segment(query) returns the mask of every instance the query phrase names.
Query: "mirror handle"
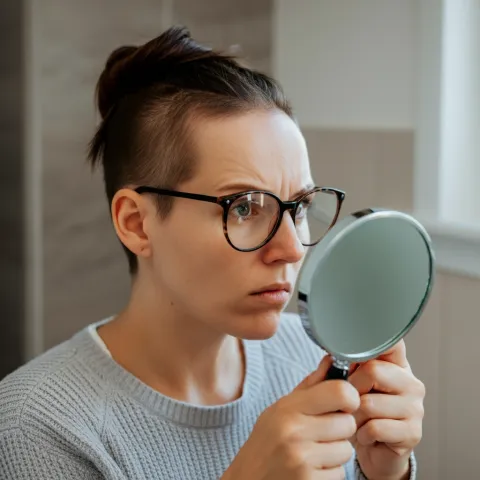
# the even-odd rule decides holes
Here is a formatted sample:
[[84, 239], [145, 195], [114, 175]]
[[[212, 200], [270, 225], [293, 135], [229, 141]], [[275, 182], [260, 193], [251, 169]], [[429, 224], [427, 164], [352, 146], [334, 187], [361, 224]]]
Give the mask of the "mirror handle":
[[325, 380], [335, 380], [337, 379], [346, 380], [348, 379], [349, 371], [348, 366], [346, 369], [337, 367], [335, 364], [332, 364], [329, 369], [326, 375]]

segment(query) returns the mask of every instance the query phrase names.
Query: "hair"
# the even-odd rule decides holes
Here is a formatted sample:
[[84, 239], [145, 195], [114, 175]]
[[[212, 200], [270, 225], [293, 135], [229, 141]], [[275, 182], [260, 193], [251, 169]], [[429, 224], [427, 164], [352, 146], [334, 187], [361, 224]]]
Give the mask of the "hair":
[[[110, 205], [115, 194], [122, 187], [145, 185], [173, 189], [179, 184], [192, 178], [195, 172], [194, 150], [191, 137], [191, 123], [198, 117], [217, 118], [260, 109], [279, 109], [294, 119], [291, 107], [280, 86], [269, 76], [242, 65], [231, 55], [214, 50], [195, 41], [185, 27], [175, 26], [141, 46], [125, 46], [118, 48], [111, 53], [98, 80], [96, 88], [96, 101], [102, 120], [89, 146], [88, 159], [93, 169], [101, 163], [107, 199]], [[159, 197], [157, 201], [159, 215], [166, 218], [172, 207], [173, 198]], [[136, 275], [138, 268], [137, 256], [122, 244], [127, 255], [130, 273]]]

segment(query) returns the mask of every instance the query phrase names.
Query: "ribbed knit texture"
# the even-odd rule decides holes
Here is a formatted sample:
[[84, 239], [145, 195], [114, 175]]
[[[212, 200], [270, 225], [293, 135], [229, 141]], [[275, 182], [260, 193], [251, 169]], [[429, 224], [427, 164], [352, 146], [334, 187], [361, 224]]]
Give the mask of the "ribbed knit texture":
[[[172, 480], [219, 479], [249, 436], [258, 416], [265, 408], [290, 391], [319, 364], [322, 353], [305, 334], [296, 315], [284, 314], [277, 335], [266, 341], [244, 341], [247, 369], [242, 398], [222, 406], [196, 406], [173, 400], [150, 388], [115, 362], [96, 342], [86, 328], [65, 342], [28, 363], [0, 382], [0, 479], [71, 480], [101, 479]], [[354, 458], [345, 466], [347, 479], [363, 479]]]

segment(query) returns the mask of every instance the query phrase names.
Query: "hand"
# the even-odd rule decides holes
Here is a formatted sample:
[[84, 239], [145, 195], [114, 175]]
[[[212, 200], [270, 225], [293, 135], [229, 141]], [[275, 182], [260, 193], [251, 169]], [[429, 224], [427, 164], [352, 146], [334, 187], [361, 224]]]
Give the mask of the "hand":
[[263, 412], [259, 417], [250, 436], [223, 476], [221, 480], [335, 480], [344, 478], [344, 464], [348, 462], [353, 454], [353, 448], [349, 440], [356, 430], [355, 419], [352, 414], [359, 407], [360, 399], [357, 390], [345, 380], [331, 380], [322, 382], [331, 363], [331, 359], [325, 356], [316, 371], [309, 376], [291, 393], [282, 398]]
[[355, 414], [358, 429], [352, 440], [359, 464], [365, 476], [370, 480], [401, 480], [409, 478], [409, 459], [411, 453], [422, 437], [422, 424], [424, 412], [423, 402], [425, 394], [425, 387], [413, 374], [407, 360], [405, 344], [402, 339], [395, 347], [376, 359], [360, 365], [350, 377], [349, 382], [358, 390], [361, 399], [360, 408]]

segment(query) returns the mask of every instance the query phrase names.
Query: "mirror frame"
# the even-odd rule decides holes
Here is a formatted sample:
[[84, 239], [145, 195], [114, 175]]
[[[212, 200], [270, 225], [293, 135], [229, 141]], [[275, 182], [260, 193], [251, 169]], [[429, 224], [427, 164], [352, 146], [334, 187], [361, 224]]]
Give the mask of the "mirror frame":
[[[299, 275], [297, 304], [302, 325], [305, 331], [312, 341], [335, 358], [336, 362], [346, 364], [363, 362], [377, 357], [398, 343], [415, 325], [423, 312], [431, 294], [435, 280], [435, 257], [431, 239], [426, 230], [416, 219], [409, 215], [395, 210], [367, 208], [353, 213], [338, 221], [318, 244], [312, 248], [305, 260]], [[310, 320], [309, 296], [311, 292], [313, 279], [321, 267], [324, 260], [340, 241], [352, 231], [365, 223], [385, 218], [396, 218], [406, 221], [416, 229], [422, 237], [430, 255], [429, 262], [429, 281], [423, 298], [414, 316], [402, 331], [383, 344], [369, 351], [358, 354], [343, 354], [332, 351], [324, 341], [320, 333], [316, 331]]]

